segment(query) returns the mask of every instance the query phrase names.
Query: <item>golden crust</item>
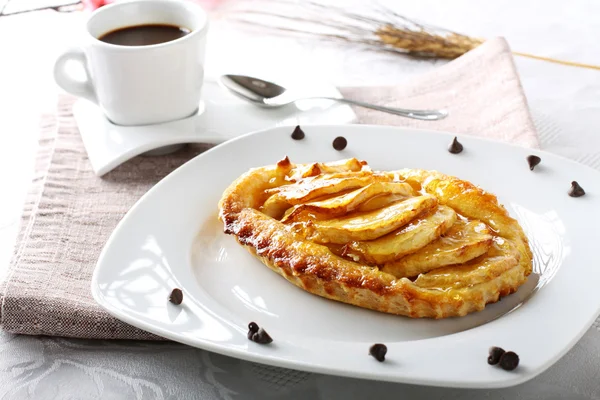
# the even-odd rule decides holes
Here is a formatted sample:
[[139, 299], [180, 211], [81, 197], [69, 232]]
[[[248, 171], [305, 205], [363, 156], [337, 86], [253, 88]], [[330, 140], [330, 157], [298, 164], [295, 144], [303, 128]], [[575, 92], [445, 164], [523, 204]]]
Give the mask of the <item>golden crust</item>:
[[[370, 175], [365, 163], [353, 160], [330, 167], [326, 164], [294, 165], [286, 158], [276, 165], [253, 169], [236, 180], [224, 193], [219, 205], [219, 218], [224, 222], [225, 232], [234, 235], [238, 241], [270, 268], [298, 287], [316, 295], [374, 310], [413, 317], [441, 318], [464, 315], [484, 309], [485, 305], [516, 291], [525, 281], [531, 270], [532, 257], [526, 238], [518, 224], [497, 201], [496, 197], [467, 182], [435, 172], [418, 170], [403, 170], [387, 174], [391, 180], [404, 179], [413, 187], [424, 192], [425, 197], [434, 196], [440, 204], [451, 208], [463, 218], [476, 219], [491, 227], [495, 235], [494, 243], [486, 254], [473, 253], [476, 258], [459, 265], [441, 266], [421, 275], [414, 281], [382, 271], [379, 267], [355, 261], [337, 247], [315, 243], [304, 230], [278, 220], [259, 211], [269, 197], [282, 192], [278, 188], [288, 185], [302, 184], [305, 179], [323, 174], [329, 168], [331, 173], [356, 172], [359, 176]], [[389, 221], [397, 221], [397, 214], [389, 216]], [[436, 233], [430, 235], [432, 242], [438, 238]], [[284, 190], [293, 193], [295, 189], [289, 187]], [[431, 212], [427, 212], [420, 217], [426, 218]]]

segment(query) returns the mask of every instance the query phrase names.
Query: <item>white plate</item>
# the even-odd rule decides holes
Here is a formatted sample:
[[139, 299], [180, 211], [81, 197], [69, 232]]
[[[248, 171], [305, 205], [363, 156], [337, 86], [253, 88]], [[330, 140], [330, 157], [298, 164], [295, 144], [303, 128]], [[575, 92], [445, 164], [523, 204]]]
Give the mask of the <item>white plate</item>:
[[[130, 210], [113, 233], [101, 255], [91, 284], [94, 297], [106, 310], [123, 321], [172, 340], [235, 357], [273, 365], [336, 375], [429, 385], [478, 388], [505, 387], [529, 380], [552, 365], [576, 343], [600, 312], [600, 269], [594, 252], [600, 218], [597, 195], [600, 191], [600, 174], [594, 170], [547, 153], [469, 137], [460, 137], [465, 152], [453, 156], [446, 149], [452, 137], [444, 133], [374, 126], [306, 126], [306, 139], [297, 142], [290, 138], [291, 128], [278, 128], [237, 138], [196, 157], [156, 185]], [[535, 272], [518, 292], [476, 314], [445, 320], [416, 320], [362, 309], [317, 297], [297, 288], [261, 264], [223, 232], [217, 217], [217, 203], [224, 188], [249, 168], [274, 163], [287, 154], [295, 162], [326, 161], [354, 157], [367, 160], [374, 169], [391, 170], [405, 167], [435, 169], [467, 179], [494, 193], [523, 226], [535, 252]], [[522, 359], [519, 368], [511, 373], [485, 363], [490, 345], [517, 352]], [[254, 320], [274, 337], [273, 345], [261, 346], [246, 339], [247, 323]], [[379, 363], [367, 355], [370, 344], [383, 341], [389, 349], [385, 363]], [[184, 305], [171, 305], [166, 299], [174, 286], [184, 289]], [[566, 195], [572, 180], [578, 180], [588, 195], [574, 199]], [[342, 135], [348, 139], [348, 147], [339, 153], [332, 148], [333, 138]], [[543, 163], [530, 172], [525, 157], [532, 153], [540, 155]]]
[[[137, 155], [153, 150], [184, 143], [206, 143], [217, 144], [249, 132], [280, 126], [289, 126], [301, 124], [337, 124], [353, 122], [356, 117], [350, 106], [325, 100], [300, 101], [295, 104], [276, 109], [260, 108], [236, 97], [223, 88], [214, 79], [210, 78], [204, 82], [202, 98], [198, 113], [188, 118], [166, 123], [142, 126], [121, 126], [111, 123], [104, 115], [99, 107], [87, 100], [79, 100], [74, 106], [73, 113], [91, 164], [96, 175], [101, 176]], [[314, 96], [342, 97], [337, 88], [329, 84], [313, 80], [299, 83], [297, 79], [290, 83], [283, 78], [276, 81], [292, 90], [298, 98]]]

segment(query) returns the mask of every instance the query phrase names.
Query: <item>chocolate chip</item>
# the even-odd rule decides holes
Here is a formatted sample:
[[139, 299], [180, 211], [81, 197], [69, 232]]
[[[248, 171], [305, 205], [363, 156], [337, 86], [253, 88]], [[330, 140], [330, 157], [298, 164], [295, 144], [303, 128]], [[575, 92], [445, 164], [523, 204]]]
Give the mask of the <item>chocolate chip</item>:
[[341, 137], [336, 137], [333, 142], [333, 146], [335, 150], [341, 151], [345, 149], [347, 145], [347, 141], [346, 138], [339, 136]]
[[250, 339], [255, 342], [259, 344], [268, 344], [272, 342], [273, 340], [270, 336], [263, 328], [259, 328], [257, 332], [253, 333]]
[[529, 165], [530, 170], [533, 171], [536, 166], [541, 163], [541, 158], [538, 156], [534, 155], [530, 155], [527, 157], [527, 161]]
[[182, 303], [183, 297], [182, 289], [176, 288], [174, 289], [173, 289], [169, 297], [169, 301], [174, 304], [179, 305]]
[[248, 331], [247, 335], [248, 339], [252, 340], [252, 335], [259, 331], [259, 326], [254, 322], [250, 322], [248, 325]]
[[369, 354], [374, 357], [377, 361], [382, 362], [385, 360], [385, 356], [387, 352], [387, 347], [383, 344], [378, 343], [372, 345], [369, 350]]
[[457, 137], [454, 137], [453, 141], [451, 143], [448, 147], [448, 151], [453, 154], [458, 154], [462, 152], [463, 150], [463, 146], [459, 141], [458, 143]]
[[292, 139], [297, 140], [301, 140], [305, 138], [305, 134], [300, 127], [301, 126], [296, 126], [291, 136]]
[[487, 360], [488, 364], [493, 365], [495, 365], [499, 363], [500, 359], [505, 352], [502, 348], [496, 347], [490, 347], [489, 351], [489, 355]]
[[519, 364], [519, 356], [515, 353], [511, 351], [504, 353], [501, 357], [499, 363], [501, 368], [508, 371], [514, 370]]
[[584, 190], [576, 181], [572, 181], [571, 187], [568, 192], [568, 195], [572, 197], [580, 197], [586, 194]]

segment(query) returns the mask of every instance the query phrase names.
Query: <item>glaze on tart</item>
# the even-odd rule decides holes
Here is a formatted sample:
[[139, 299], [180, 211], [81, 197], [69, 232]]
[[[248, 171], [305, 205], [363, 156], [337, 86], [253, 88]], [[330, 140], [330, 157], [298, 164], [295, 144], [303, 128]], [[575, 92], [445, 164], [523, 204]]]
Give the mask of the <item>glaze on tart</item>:
[[366, 162], [355, 159], [326, 163], [294, 164], [287, 157], [276, 164], [253, 169], [241, 176], [226, 189], [219, 204], [219, 218], [224, 224], [225, 233], [234, 235], [238, 241], [267, 266], [295, 285], [311, 293], [330, 299], [378, 311], [412, 317], [446, 318], [483, 310], [486, 305], [514, 292], [525, 282], [532, 269], [532, 254], [522, 229], [493, 195], [466, 181], [434, 171], [407, 169], [392, 171], [372, 171]]

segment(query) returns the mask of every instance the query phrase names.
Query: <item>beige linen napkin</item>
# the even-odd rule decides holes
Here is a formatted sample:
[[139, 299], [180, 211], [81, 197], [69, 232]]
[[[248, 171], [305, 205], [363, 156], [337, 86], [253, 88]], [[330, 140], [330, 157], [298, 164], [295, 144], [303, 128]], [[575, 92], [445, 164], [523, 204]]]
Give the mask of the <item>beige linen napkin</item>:
[[[194, 145], [168, 156], [156, 157], [137, 157], [100, 178], [95, 176], [89, 163], [71, 112], [73, 98], [61, 97], [57, 115], [44, 120], [36, 164], [36, 174], [24, 207], [21, 228], [6, 281], [0, 287], [0, 324], [6, 331], [23, 334], [112, 339], [158, 339], [152, 335], [123, 323], [110, 316], [94, 302], [90, 290], [91, 276], [100, 251], [116, 224], [141, 195], [168, 173], [207, 147]], [[401, 87], [361, 88], [341, 89], [346, 97], [393, 106], [420, 108], [447, 108], [452, 113], [446, 120], [435, 122], [417, 121], [357, 108], [360, 123], [383, 124], [425, 128], [477, 135], [529, 146], [537, 146], [537, 138], [513, 62], [509, 47], [503, 39], [494, 39], [467, 54]]]
[[503, 38], [497, 38], [489, 41], [459, 58], [441, 67], [414, 79], [407, 85], [395, 87], [361, 88], [340, 88], [344, 97], [395, 107], [421, 109], [447, 108], [450, 112], [450, 116], [444, 120], [432, 122], [408, 119], [363, 108], [355, 108], [360, 123], [369, 124], [392, 125], [437, 130], [474, 135], [530, 147], [539, 147], [538, 139], [508, 44]]

